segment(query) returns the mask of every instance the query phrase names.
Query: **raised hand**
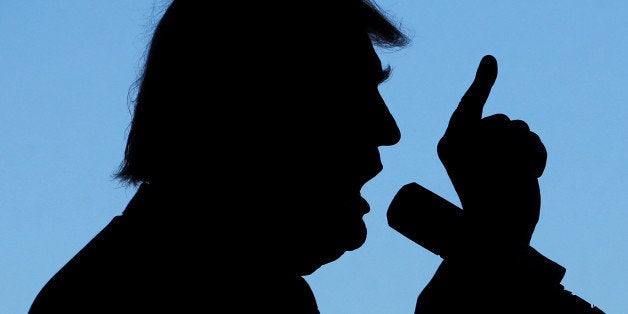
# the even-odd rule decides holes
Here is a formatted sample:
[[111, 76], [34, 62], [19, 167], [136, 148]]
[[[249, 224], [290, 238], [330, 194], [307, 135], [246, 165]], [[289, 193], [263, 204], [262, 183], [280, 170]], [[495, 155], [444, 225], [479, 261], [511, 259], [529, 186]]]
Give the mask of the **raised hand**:
[[526, 123], [520, 120], [512, 120], [504, 114], [497, 114], [482, 118], [483, 109], [497, 76], [497, 62], [493, 56], [487, 55], [482, 58], [474, 80], [452, 115], [447, 128], [438, 145], [438, 155], [446, 170], [460, 199], [464, 211], [466, 231], [472, 241], [485, 246], [526, 248], [529, 243], [540, 213], [540, 194], [538, 180], [544, 170], [547, 154], [545, 148], [537, 134], [531, 131]]
[[560, 283], [566, 271], [563, 267], [548, 259], [529, 245], [540, 211], [540, 194], [538, 180], [545, 168], [547, 153], [539, 137], [522, 120], [512, 120], [504, 114], [497, 114], [482, 118], [482, 112], [497, 75], [497, 61], [488, 54], [480, 63], [474, 80], [452, 115], [447, 128], [438, 145], [438, 154], [459, 196], [463, 209], [459, 208], [416, 183], [410, 183], [403, 186], [392, 200], [387, 213], [388, 222], [391, 227], [423, 247], [444, 258], [430, 281], [418, 296], [414, 314], [473, 312], [495, 313], [512, 312], [532, 313], [540, 311], [550, 313], [604, 313], [565, 289]]

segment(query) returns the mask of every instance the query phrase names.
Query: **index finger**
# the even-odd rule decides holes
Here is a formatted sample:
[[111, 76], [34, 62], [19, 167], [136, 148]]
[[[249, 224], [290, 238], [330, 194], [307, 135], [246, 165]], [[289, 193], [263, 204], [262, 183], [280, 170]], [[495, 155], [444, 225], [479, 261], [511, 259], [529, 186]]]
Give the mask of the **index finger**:
[[486, 55], [481, 60], [477, 70], [474, 80], [459, 102], [458, 106], [452, 115], [449, 126], [467, 125], [475, 121], [479, 121], [482, 117], [483, 108], [497, 77], [498, 68], [496, 59], [491, 55]]

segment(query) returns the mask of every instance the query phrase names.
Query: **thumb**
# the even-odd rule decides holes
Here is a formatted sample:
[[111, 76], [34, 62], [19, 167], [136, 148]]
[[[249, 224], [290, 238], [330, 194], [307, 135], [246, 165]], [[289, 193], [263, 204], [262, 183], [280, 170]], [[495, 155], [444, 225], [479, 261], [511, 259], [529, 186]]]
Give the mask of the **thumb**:
[[454, 127], [458, 128], [474, 123], [482, 118], [482, 111], [490, 93], [492, 87], [496, 80], [498, 69], [496, 59], [491, 55], [486, 55], [481, 60], [476, 73], [474, 80], [462, 98], [452, 116], [449, 123], [448, 129]]

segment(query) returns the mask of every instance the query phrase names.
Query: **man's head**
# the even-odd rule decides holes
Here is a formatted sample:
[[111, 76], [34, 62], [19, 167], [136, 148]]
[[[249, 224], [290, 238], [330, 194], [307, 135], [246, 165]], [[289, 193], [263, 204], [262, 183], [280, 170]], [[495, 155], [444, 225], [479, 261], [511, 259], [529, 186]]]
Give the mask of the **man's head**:
[[[403, 47], [408, 39], [373, 5], [365, 1], [330, 1], [282, 4], [256, 4], [239, 8], [233, 4], [203, 4], [175, 0], [167, 10], [155, 31], [141, 78], [124, 160], [116, 177], [126, 183], [176, 184], [193, 181], [208, 185], [209, 203], [226, 211], [236, 211], [224, 225], [256, 238], [244, 237], [263, 246], [276, 258], [299, 273], [306, 274], [364, 244], [366, 231], [362, 217], [368, 210], [368, 205], [360, 195], [360, 188], [382, 169], [378, 146], [395, 144], [399, 139], [399, 130], [377, 89], [390, 71], [381, 64], [373, 46]], [[216, 16], [226, 15], [234, 21], [228, 29]]]

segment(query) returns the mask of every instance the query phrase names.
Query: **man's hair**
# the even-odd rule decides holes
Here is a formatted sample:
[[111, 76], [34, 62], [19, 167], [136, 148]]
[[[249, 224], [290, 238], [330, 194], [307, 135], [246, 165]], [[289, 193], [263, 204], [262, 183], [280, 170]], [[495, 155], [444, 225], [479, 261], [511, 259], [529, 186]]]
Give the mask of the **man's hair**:
[[369, 0], [362, 0], [364, 1], [359, 1], [365, 27], [374, 45], [384, 48], [390, 48], [403, 47], [409, 44], [410, 39], [402, 30], [400, 25], [394, 23], [392, 18], [382, 9], [375, 3]]
[[[291, 1], [279, 8], [279, 4], [247, 4], [248, 10], [244, 13], [231, 10], [238, 5], [184, 0], [173, 0], [157, 24], [149, 45], [142, 74], [136, 82], [138, 88], [134, 103], [133, 116], [122, 161], [113, 177], [125, 184], [136, 185], [153, 180], [164, 167], [177, 167], [173, 164], [187, 159], [180, 155], [186, 153], [185, 142], [187, 134], [179, 127], [186, 127], [194, 113], [190, 113], [189, 106], [201, 102], [190, 93], [191, 89], [207, 90], [207, 86], [199, 83], [214, 73], [227, 73], [233, 65], [212, 64], [207, 68], [224, 67], [226, 72], [213, 71], [203, 72], [201, 78], [193, 74], [201, 67], [195, 59], [204, 60], [213, 52], [224, 53], [233, 41], [235, 47], [247, 47], [247, 41], [257, 39], [251, 45], [264, 51], [268, 30], [265, 25], [276, 23], [285, 29], [285, 19], [277, 22], [270, 17], [279, 16], [283, 19], [287, 15], [281, 9], [289, 11], [293, 8], [298, 11], [290, 18], [295, 19], [296, 13], [316, 12], [320, 15], [308, 21], [308, 30], [324, 32], [357, 23], [360, 29], [367, 32], [374, 46], [386, 49], [406, 46], [410, 39], [384, 10], [370, 0], [340, 0], [320, 1], [329, 4], [326, 8], [317, 2], [304, 4], [299, 1]], [[231, 14], [235, 25], [245, 24], [250, 28], [227, 28], [232, 24], [216, 23], [215, 15]], [[288, 45], [300, 35], [297, 29], [292, 38], [279, 39]], [[209, 29], [201, 38], [194, 36], [200, 29]], [[247, 51], [243, 51], [242, 62], [251, 62], [246, 60]], [[214, 80], [230, 79], [219, 75]], [[329, 22], [328, 16], [333, 16], [335, 22]], [[208, 23], [219, 24], [214, 27]], [[315, 5], [316, 9], [307, 8]], [[248, 21], [243, 16], [251, 17]], [[250, 6], [261, 6], [254, 9]], [[232, 53], [228, 58], [234, 58]]]

